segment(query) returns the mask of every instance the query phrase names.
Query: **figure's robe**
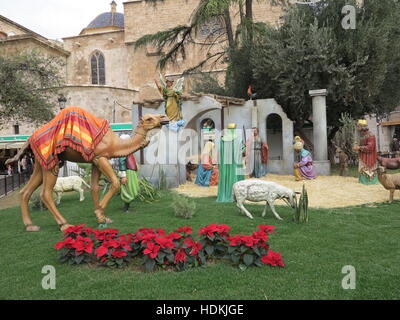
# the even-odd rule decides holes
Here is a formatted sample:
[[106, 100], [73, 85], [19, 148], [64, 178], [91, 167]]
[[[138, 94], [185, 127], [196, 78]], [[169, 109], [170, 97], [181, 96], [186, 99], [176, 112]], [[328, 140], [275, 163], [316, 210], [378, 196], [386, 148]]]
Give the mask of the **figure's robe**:
[[229, 129], [228, 134], [221, 139], [220, 144], [220, 163], [219, 167], [218, 190], [217, 202], [233, 202], [232, 191], [233, 184], [244, 179], [244, 170], [242, 162], [243, 143], [241, 137], [237, 137], [235, 134], [235, 129]]
[[181, 111], [181, 99], [182, 95], [181, 92], [170, 89], [165, 87], [161, 87], [160, 89], [160, 93], [161, 93], [165, 101], [165, 110], [166, 114], [171, 122], [175, 122], [183, 119]]
[[133, 154], [126, 157], [119, 158], [119, 177], [127, 177], [127, 184], [121, 184], [120, 195], [121, 193], [121, 198], [124, 203], [129, 203], [133, 201], [139, 193], [140, 189], [139, 185], [139, 181], [137, 171], [138, 170], [136, 160]]
[[214, 186], [218, 184], [218, 170], [213, 164], [213, 158], [214, 143], [208, 141], [205, 145], [202, 153], [201, 160], [200, 165], [199, 163], [195, 184], [206, 187], [210, 186]]
[[296, 180], [301, 180], [308, 179], [306, 180], [314, 179], [316, 178], [316, 174], [315, 169], [313, 165], [313, 160], [311, 156], [311, 154], [308, 150], [302, 149], [300, 152], [300, 161], [298, 162], [299, 168], [294, 168], [294, 173]]
[[252, 177], [259, 178], [265, 176], [267, 173], [267, 169], [268, 157], [269, 149], [267, 144], [262, 141], [260, 135], [255, 138], [249, 138], [246, 143], [246, 165], [251, 178]]
[[360, 148], [359, 153], [359, 182], [366, 185], [376, 184], [379, 183], [377, 173], [376, 174], [377, 162], [376, 140], [375, 136], [370, 133], [366, 133], [368, 134], [361, 138], [359, 144]]

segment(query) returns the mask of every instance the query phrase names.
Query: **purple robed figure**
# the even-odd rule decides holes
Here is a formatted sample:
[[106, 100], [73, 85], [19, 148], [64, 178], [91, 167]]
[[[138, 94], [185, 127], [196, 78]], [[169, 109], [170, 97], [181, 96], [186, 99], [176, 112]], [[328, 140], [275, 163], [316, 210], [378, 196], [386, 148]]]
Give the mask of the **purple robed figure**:
[[316, 174], [315, 169], [313, 165], [313, 160], [310, 152], [302, 147], [304, 146], [303, 141], [296, 137], [295, 139], [296, 143], [294, 145], [294, 149], [298, 152], [299, 152], [300, 157], [300, 161], [294, 165], [294, 172], [296, 180], [298, 181], [306, 179], [308, 180], [316, 178]]

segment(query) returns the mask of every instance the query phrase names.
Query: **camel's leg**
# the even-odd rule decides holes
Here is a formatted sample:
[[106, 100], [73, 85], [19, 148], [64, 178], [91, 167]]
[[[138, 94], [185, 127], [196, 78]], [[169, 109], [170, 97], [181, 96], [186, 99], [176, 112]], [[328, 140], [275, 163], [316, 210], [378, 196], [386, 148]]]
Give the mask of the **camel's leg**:
[[276, 211], [274, 206], [273, 201], [268, 201], [268, 203], [273, 213], [278, 220], [283, 220]]
[[105, 209], [113, 196], [117, 193], [120, 188], [120, 182], [107, 158], [102, 157], [95, 160], [94, 162], [102, 174], [104, 174], [108, 178], [111, 183], [111, 186], [109, 190], [105, 195], [103, 199], [100, 201], [98, 206], [95, 210], [95, 214], [100, 224], [104, 224], [108, 223], [107, 217], [104, 214]]
[[390, 197], [389, 202], [392, 203], [394, 198], [394, 194], [395, 190], [393, 189], [388, 191], [390, 191]]
[[37, 160], [31, 177], [27, 184], [19, 191], [20, 197], [20, 202], [22, 214], [22, 219], [27, 231], [33, 232], [35, 231], [39, 231], [40, 227], [33, 225], [32, 221], [29, 214], [29, 201], [34, 191], [41, 185], [43, 180], [42, 173], [42, 169]]
[[93, 164], [92, 166], [91, 179], [91, 190], [92, 198], [94, 205], [95, 211], [99, 206], [99, 195], [100, 189], [99, 182], [101, 174], [101, 173], [97, 167], [97, 166]]
[[43, 186], [41, 192], [41, 198], [43, 202], [52, 214], [57, 223], [60, 226], [60, 230], [63, 231], [72, 225], [67, 224], [66, 219], [62, 216], [55, 205], [52, 195], [53, 189], [55, 184], [57, 180], [57, 176], [54, 175], [52, 171], [47, 170], [43, 170]]

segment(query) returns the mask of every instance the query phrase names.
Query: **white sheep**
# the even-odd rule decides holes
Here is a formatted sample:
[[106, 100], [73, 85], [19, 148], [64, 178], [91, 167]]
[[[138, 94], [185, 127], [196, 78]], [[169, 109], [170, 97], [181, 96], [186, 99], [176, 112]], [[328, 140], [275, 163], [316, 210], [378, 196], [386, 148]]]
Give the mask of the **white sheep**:
[[269, 205], [273, 213], [278, 220], [283, 220], [276, 211], [274, 205], [274, 201], [278, 199], [284, 199], [294, 209], [296, 202], [296, 193], [290, 189], [273, 182], [254, 179], [237, 181], [233, 186], [233, 197], [242, 213], [243, 213], [252, 220], [253, 217], [249, 211], [244, 207], [243, 203], [247, 200], [254, 202], [267, 201], [262, 215], [264, 217], [267, 209], [267, 205]]
[[58, 177], [57, 181], [53, 189], [57, 196], [56, 202], [58, 206], [60, 203], [63, 192], [72, 191], [74, 191], [79, 192], [80, 196], [80, 201], [81, 201], [85, 200], [82, 185], [83, 183], [86, 187], [90, 188], [90, 187], [81, 177], [77, 176], [71, 176], [67, 177]]

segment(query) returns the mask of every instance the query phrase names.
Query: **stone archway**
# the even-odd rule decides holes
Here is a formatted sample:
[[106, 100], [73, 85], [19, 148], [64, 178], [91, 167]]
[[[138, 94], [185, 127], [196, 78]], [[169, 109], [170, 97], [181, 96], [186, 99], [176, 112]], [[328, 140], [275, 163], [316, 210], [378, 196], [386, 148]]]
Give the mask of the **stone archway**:
[[294, 152], [293, 147], [293, 123], [287, 116], [281, 107], [274, 99], [267, 99], [263, 100], [257, 100], [257, 106], [255, 107], [257, 111], [257, 122], [261, 137], [265, 139], [268, 144], [267, 125], [267, 120], [270, 115], [274, 114], [273, 118], [279, 116], [281, 120], [281, 159], [270, 159], [268, 162], [268, 172], [280, 174], [293, 174]]
[[198, 102], [189, 101], [185, 101], [182, 109], [183, 117], [186, 122], [185, 128], [189, 128], [195, 130], [200, 129], [200, 122], [205, 118], [210, 117], [214, 122], [218, 130], [220, 126], [220, 119], [206, 115], [207, 114], [213, 111], [220, 110], [222, 109], [222, 105], [217, 101], [211, 97], [203, 96]]
[[283, 155], [282, 124], [282, 120], [281, 116], [275, 113], [272, 113], [267, 116], [265, 124], [266, 128], [266, 135], [265, 139], [268, 141], [269, 151], [269, 160], [283, 160]]

